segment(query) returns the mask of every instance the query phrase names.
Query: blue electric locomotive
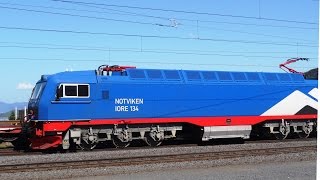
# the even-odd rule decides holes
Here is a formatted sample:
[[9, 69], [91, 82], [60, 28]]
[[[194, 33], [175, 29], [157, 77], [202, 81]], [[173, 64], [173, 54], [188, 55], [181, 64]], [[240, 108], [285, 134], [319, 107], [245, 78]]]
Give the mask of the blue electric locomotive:
[[280, 139], [284, 139], [290, 134], [294, 133], [302, 137], [307, 137], [315, 129], [317, 114], [317, 80], [306, 80], [301, 74], [285, 73], [241, 72], [188, 70], [150, 69], [138, 69], [134, 67], [114, 66], [100, 66], [98, 70], [69, 72], [63, 72], [52, 75], [43, 75], [36, 85], [29, 102], [28, 110], [33, 112], [33, 118], [31, 122], [34, 128], [30, 138], [33, 149], [44, 149], [61, 146], [66, 150], [79, 145], [82, 149], [92, 149], [100, 142], [112, 141], [116, 147], [127, 147], [133, 140], [142, 139], [149, 145], [155, 146], [160, 145], [162, 141], [171, 138], [188, 138], [192, 137], [204, 141], [221, 138], [240, 138], [247, 139], [255, 132], [264, 131]]

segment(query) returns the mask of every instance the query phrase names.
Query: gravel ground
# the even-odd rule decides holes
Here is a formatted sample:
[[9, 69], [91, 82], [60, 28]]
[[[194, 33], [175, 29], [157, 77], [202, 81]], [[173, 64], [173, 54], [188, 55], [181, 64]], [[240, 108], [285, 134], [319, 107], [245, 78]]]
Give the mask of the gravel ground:
[[[181, 162], [166, 164], [140, 165], [138, 166], [110, 167], [93, 168], [70, 170], [63, 170], [51, 172], [42, 172], [37, 170], [31, 173], [22, 173], [0, 174], [0, 179], [35, 179], [33, 178], [46, 179], [76, 178], [85, 177], [99, 176], [135, 173], [154, 172], [159, 170], [166, 171], [176, 169], [176, 170], [187, 169], [199, 169], [217, 167], [222, 166], [239, 165], [260, 164], [268, 162], [273, 162], [276, 164], [284, 162], [291, 162], [310, 161], [315, 163], [316, 159], [316, 152], [299, 152], [301, 153], [284, 154], [269, 156], [250, 157], [219, 160], [212, 160], [192, 162]], [[234, 150], [247, 149], [257, 149], [277, 147], [286, 147], [301, 146], [316, 145], [316, 141], [310, 141], [306, 142], [285, 142], [258, 144], [243, 144], [231, 145], [209, 146], [176, 147], [138, 149], [131, 150], [109, 151], [84, 152], [61, 154], [33, 155], [27, 156], [5, 157], [0, 157], [0, 163], [4, 165], [9, 164], [49, 162], [60, 161], [77, 160], [96, 159], [112, 157], [131, 157], [145, 155], [158, 155], [183, 153], [202, 152], [213, 152]], [[288, 163], [289, 166], [292, 163]]]
[[76, 153], [67, 153], [63, 154], [59, 153], [55, 154], [31, 155], [21, 156], [4, 156], [0, 157], [0, 164], [3, 165], [15, 164], [28, 163], [55, 162], [59, 161], [82, 160], [88, 160], [105, 158], [126, 157], [132, 157], [152, 155], [162, 155], [173, 154], [205, 152], [210, 152], [229, 151], [251, 149], [258, 149], [271, 148], [284, 147], [305, 146], [316, 145], [316, 140], [312, 141], [285, 142], [269, 143], [254, 143], [246, 144], [224, 145], [193, 146], [187, 147], [180, 147], [176, 146], [174, 147], [154, 148], [134, 149], [128, 150], [120, 149], [100, 151], [86, 152], [80, 151]]
[[[203, 180], [212, 179], [217, 180], [221, 179], [226, 180], [289, 180], [309, 180], [316, 179], [316, 161], [304, 161], [302, 162], [291, 162], [290, 164], [284, 163], [269, 163], [250, 165], [237, 165], [214, 167], [198, 169], [180, 169], [161, 171], [146, 172], [123, 174], [114, 175], [106, 176], [102, 176], [90, 177], [92, 179], [99, 180], [109, 179], [116, 180], [123, 180], [127, 179], [134, 180], [146, 180], [151, 179], [156, 180], [171, 179], [180, 180], [178, 179], [191, 180], [201, 179]], [[89, 177], [84, 178], [74, 178], [79, 180], [90, 179]]]

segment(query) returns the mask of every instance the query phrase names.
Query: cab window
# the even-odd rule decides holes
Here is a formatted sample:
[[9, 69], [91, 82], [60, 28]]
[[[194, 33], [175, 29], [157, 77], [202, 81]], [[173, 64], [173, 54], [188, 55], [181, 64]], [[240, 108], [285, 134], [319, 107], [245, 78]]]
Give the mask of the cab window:
[[78, 89], [77, 85], [66, 85], [65, 88], [65, 96], [77, 96], [78, 92], [77, 89]]
[[87, 84], [62, 84], [59, 86], [59, 90], [58, 93], [59, 97], [72, 98], [88, 98], [90, 96], [90, 92], [89, 85]]
[[81, 97], [88, 97], [89, 95], [89, 86], [87, 85], [78, 85], [78, 96]]
[[32, 92], [31, 98], [29, 99], [33, 100], [37, 99], [41, 96], [40, 95], [42, 92], [45, 86], [45, 83], [37, 83]]

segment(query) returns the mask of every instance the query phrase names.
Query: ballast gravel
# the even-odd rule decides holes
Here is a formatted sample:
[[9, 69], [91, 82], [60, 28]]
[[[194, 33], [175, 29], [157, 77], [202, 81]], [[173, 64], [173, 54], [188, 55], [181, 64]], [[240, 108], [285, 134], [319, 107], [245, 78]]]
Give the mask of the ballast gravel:
[[[82, 169], [71, 169], [52, 171], [42, 171], [38, 169], [33, 172], [19, 172], [7, 174], [0, 174], [0, 179], [50, 179], [73, 178], [79, 178], [99, 176], [144, 172], [180, 169], [192, 169], [199, 168], [199, 169], [223, 166], [237, 165], [260, 164], [268, 162], [275, 163], [285, 163], [304, 161], [316, 161], [316, 151], [313, 152], [305, 152], [282, 154], [277, 154], [269, 156], [246, 157], [240, 158], [197, 161], [186, 162], [166, 163], [142, 165], [131, 166], [113, 167], [88, 168]], [[111, 150], [87, 152], [83, 152], [59, 154], [54, 154], [32, 155], [7, 157], [5, 156], [0, 157], [0, 165], [8, 165], [26, 163], [40, 163], [66, 161], [80, 161], [106, 158], [129, 157], [134, 157], [154, 155], [162, 155], [188, 153], [213, 152], [253, 149], [276, 148], [284, 147], [307, 146], [316, 145], [316, 141], [298, 141], [296, 142], [259, 143], [226, 145], [217, 145], [181, 147], [177, 146], [173, 147], [149, 148], [122, 150]]]

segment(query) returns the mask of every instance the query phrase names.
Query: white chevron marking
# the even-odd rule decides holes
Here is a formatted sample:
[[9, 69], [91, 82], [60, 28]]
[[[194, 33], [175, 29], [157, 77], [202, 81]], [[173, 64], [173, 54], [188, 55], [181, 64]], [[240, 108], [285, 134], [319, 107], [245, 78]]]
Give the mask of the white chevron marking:
[[313, 97], [318, 100], [318, 88], [313, 88], [308, 94], [312, 96]]
[[[298, 112], [304, 107], [308, 105], [312, 107], [313, 108], [317, 109], [317, 106], [318, 102], [301, 92], [297, 90], [296, 90], [285, 98], [279, 102], [262, 114], [262, 116], [282, 115], [294, 115]], [[314, 94], [314, 89], [309, 92], [310, 95], [314, 96], [315, 92]], [[311, 95], [310, 93], [311, 91]]]

